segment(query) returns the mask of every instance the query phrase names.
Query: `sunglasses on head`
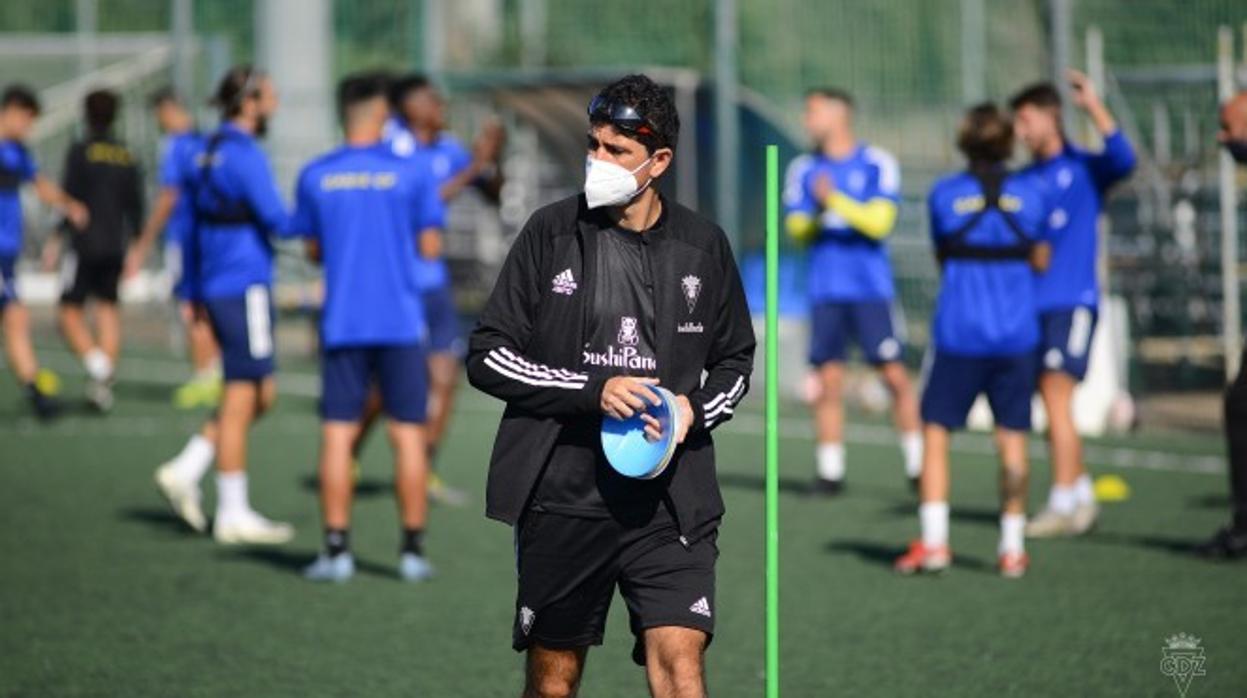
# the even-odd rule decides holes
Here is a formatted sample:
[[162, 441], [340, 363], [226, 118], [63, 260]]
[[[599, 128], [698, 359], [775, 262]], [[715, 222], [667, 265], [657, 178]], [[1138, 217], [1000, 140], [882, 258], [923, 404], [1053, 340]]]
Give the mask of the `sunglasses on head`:
[[599, 94], [588, 105], [588, 115], [591, 121], [605, 121], [626, 132], [649, 136], [655, 136], [656, 132], [648, 120], [639, 113], [635, 107], [625, 104], [611, 101]]

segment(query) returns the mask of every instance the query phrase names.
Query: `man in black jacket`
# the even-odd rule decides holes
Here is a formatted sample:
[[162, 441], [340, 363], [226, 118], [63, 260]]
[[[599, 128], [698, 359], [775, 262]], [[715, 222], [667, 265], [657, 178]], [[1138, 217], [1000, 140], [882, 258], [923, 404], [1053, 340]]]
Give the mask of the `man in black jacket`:
[[[111, 385], [121, 345], [120, 315], [117, 306], [120, 277], [129, 242], [142, 223], [143, 200], [140, 175], [135, 156], [127, 147], [112, 136], [112, 127], [120, 106], [118, 96], [110, 90], [97, 90], [88, 94], [84, 101], [85, 137], [72, 145], [66, 156], [62, 187], [67, 193], [85, 203], [90, 212], [90, 224], [81, 230], [65, 226], [71, 249], [62, 259], [62, 293], [59, 310], [60, 328], [66, 340], [81, 360], [89, 378], [86, 389], [88, 401], [98, 410], [107, 411], [113, 404]], [[94, 298], [97, 330], [93, 336], [83, 308], [89, 298]]]
[[[609, 85], [590, 104], [585, 193], [538, 209], [518, 236], [470, 342], [468, 376], [474, 386], [508, 403], [495, 442], [488, 481], [487, 516], [515, 526], [519, 577], [513, 638], [516, 651], [528, 651], [525, 697], [575, 695], [589, 645], [601, 644], [607, 612], [617, 584], [627, 605], [635, 638], [633, 659], [646, 667], [653, 696], [704, 696], [703, 653], [712, 636], [717, 527], [724, 510], [716, 478], [711, 430], [729, 419], [748, 387], [755, 341], [737, 267], [724, 233], [712, 223], [660, 195], [652, 184], [670, 168], [679, 128], [678, 115], [667, 93], [648, 78], [636, 74]], [[600, 448], [601, 419], [627, 418], [659, 399], [649, 387], [658, 383], [676, 395], [680, 410], [679, 447], [663, 475], [648, 481], [628, 479], [612, 471]]]

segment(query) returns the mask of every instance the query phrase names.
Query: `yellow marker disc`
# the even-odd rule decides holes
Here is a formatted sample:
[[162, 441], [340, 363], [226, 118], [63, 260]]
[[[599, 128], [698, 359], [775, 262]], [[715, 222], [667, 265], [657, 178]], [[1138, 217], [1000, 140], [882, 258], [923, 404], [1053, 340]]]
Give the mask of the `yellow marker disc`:
[[53, 396], [59, 394], [61, 387], [61, 382], [59, 376], [49, 369], [39, 369], [35, 378], [35, 384], [37, 389], [43, 394]]
[[1103, 475], [1094, 480], [1094, 491], [1097, 500], [1103, 502], [1118, 502], [1127, 500], [1130, 496], [1130, 487], [1123, 478], [1115, 475]]

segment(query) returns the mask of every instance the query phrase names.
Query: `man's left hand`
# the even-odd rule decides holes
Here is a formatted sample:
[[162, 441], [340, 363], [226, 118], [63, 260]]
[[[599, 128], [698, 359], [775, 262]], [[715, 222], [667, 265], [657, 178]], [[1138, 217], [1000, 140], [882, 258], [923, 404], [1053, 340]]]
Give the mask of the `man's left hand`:
[[[686, 396], [680, 394], [676, 399], [676, 407], [678, 411], [677, 430], [675, 437], [676, 443], [680, 445], [684, 442], [694, 417], [691, 404]], [[662, 426], [658, 419], [647, 413], [642, 413], [641, 418], [646, 425], [645, 432], [647, 439], [651, 441], [658, 441], [663, 435]]]
[[1086, 74], [1073, 68], [1066, 73], [1071, 87], [1073, 101], [1079, 108], [1088, 111], [1101, 105], [1101, 100], [1094, 84]]

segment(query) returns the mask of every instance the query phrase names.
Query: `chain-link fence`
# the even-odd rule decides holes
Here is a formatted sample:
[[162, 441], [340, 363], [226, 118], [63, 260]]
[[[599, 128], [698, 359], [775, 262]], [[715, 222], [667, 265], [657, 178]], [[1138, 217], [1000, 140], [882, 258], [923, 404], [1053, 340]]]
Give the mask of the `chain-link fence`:
[[[737, 0], [738, 34], [733, 59], [742, 89], [741, 116], [788, 135], [787, 154], [804, 146], [798, 127], [802, 93], [813, 84], [842, 86], [858, 98], [861, 136], [895, 153], [902, 164], [904, 196], [900, 224], [892, 242], [901, 298], [914, 340], [923, 341], [938, 278], [927, 243], [922, 201], [935, 176], [960, 166], [951, 135], [964, 105], [980, 99], [1003, 99], [1025, 83], [1050, 77], [1060, 58], [1079, 68], [1103, 59], [1104, 92], [1142, 156], [1140, 170], [1114, 196], [1108, 208], [1107, 266], [1110, 292], [1124, 297], [1130, 321], [1131, 382], [1136, 390], [1217, 385], [1220, 379], [1222, 329], [1214, 65], [1217, 28], [1227, 24], [1240, 33], [1247, 11], [1241, 0], [947, 0], [858, 2], [854, 0]], [[524, 130], [533, 118], [499, 96], [522, 75], [537, 96], [538, 86], [641, 67], [681, 69], [694, 77], [696, 117], [685, 121], [699, 146], [694, 201], [710, 212], [715, 202], [714, 110], [715, 14], [725, 6], [712, 0], [634, 0], [628, 3], [591, 3], [574, 0], [374, 0], [332, 3], [334, 74], [367, 67], [430, 68], [451, 88], [458, 128], [466, 140], [481, 114], [499, 110], [515, 131], [508, 162], [524, 195], [503, 196], [516, 211], [575, 185], [576, 171], [549, 156], [549, 140]], [[80, 27], [79, 9], [92, 5], [98, 37], [122, 32], [168, 33], [179, 0], [44, 0], [0, 5], [0, 26], [7, 32], [72, 36]], [[190, 86], [198, 103], [221, 65], [255, 56], [256, 6], [248, 0], [191, 1], [195, 65]], [[744, 128], [738, 150], [742, 255], [761, 247], [763, 190], [757, 166], [767, 128]], [[46, 90], [78, 77], [81, 65], [72, 54], [14, 57], [0, 65], [0, 80], [25, 79]], [[155, 131], [138, 115], [127, 118], [126, 135], [145, 152], [151, 152]], [[55, 171], [62, 141], [47, 141], [39, 151], [48, 170]], [[1087, 125], [1076, 120], [1074, 133], [1083, 141]], [[518, 213], [503, 216], [512, 228]]]

